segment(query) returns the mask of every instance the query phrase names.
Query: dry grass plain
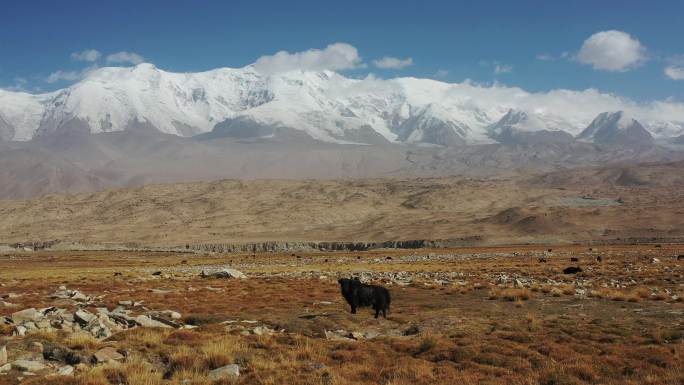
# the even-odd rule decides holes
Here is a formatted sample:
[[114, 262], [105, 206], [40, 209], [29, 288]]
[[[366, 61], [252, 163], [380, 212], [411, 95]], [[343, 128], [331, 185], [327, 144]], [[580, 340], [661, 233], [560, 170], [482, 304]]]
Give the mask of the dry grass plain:
[[[240, 365], [241, 375], [236, 380], [213, 383], [260, 384], [546, 384], [684, 384], [684, 257], [684, 245], [535, 246], [413, 250], [378, 250], [366, 252], [333, 252], [238, 254], [187, 254], [140, 252], [13, 252], [0, 257], [0, 295], [21, 294], [5, 300], [19, 306], [0, 310], [1, 315], [25, 308], [52, 306], [49, 296], [60, 284], [100, 298], [95, 306], [114, 308], [120, 300], [141, 300], [148, 309], [169, 309], [181, 312], [183, 323], [197, 326], [194, 330], [133, 328], [101, 341], [57, 333], [41, 333], [11, 338], [9, 326], [0, 330], [0, 345], [7, 345], [10, 361], [24, 355], [33, 356], [32, 342], [54, 343], [88, 356], [102, 346], [112, 346], [127, 355], [123, 362], [81, 366], [72, 377], [48, 377], [55, 369], [29, 376], [15, 370], [0, 376], [0, 384], [116, 385], [213, 384], [207, 377], [208, 370], [232, 363]], [[369, 308], [352, 315], [340, 295], [336, 277], [355, 275], [389, 287], [393, 299], [389, 319], [373, 319]], [[249, 275], [247, 279], [203, 279], [197, 273], [204, 268], [228, 265]], [[276, 331], [260, 335], [241, 332], [235, 325], [262, 325]], [[568, 266], [582, 266], [583, 272], [572, 276], [561, 272]], [[352, 332], [356, 339], [342, 338]]]

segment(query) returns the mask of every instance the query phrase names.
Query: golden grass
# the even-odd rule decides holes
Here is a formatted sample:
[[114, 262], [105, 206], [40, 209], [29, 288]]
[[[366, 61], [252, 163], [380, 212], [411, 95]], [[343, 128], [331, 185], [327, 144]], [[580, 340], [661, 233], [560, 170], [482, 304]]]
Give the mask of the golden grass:
[[532, 296], [532, 290], [525, 288], [505, 288], [495, 287], [490, 290], [489, 299], [498, 299], [500, 298], [504, 300], [513, 302], [518, 301], [524, 301], [529, 300]]
[[[211, 368], [233, 363], [240, 364], [241, 375], [235, 384], [354, 385], [388, 384], [399, 385], [454, 384], [595, 384], [664, 385], [684, 383], [682, 332], [675, 317], [666, 311], [681, 309], [681, 303], [652, 300], [650, 287], [677, 292], [670, 283], [679, 282], [676, 262], [663, 258], [658, 266], [629, 255], [631, 247], [620, 247], [591, 273], [594, 286], [588, 298], [575, 298], [573, 278], [558, 274], [565, 263], [553, 260], [541, 265], [535, 259], [504, 257], [400, 263], [401, 251], [364, 252], [356, 267], [365, 271], [398, 271], [409, 265], [412, 272], [462, 272], [468, 277], [461, 286], [389, 286], [394, 298], [389, 319], [374, 320], [368, 308], [352, 316], [341, 298], [335, 279], [319, 280], [315, 271], [312, 278], [267, 277], [244, 280], [204, 280], [194, 277], [175, 277], [160, 281], [135, 271], [135, 266], [173, 266], [186, 257], [193, 263], [242, 263], [256, 273], [276, 269], [287, 272], [323, 270], [347, 275], [349, 265], [321, 262], [349, 256], [344, 253], [318, 253], [302, 254], [315, 261], [308, 265], [290, 266], [295, 257], [278, 254], [196, 257], [166, 255], [118, 258], [115, 263], [131, 264], [126, 280], [103, 280], [86, 272], [95, 255], [84, 253], [87, 263], [80, 265], [78, 258], [55, 263], [76, 266], [58, 279], [15, 281], [4, 290], [37, 294], [22, 297], [24, 306], [41, 307], [49, 304], [45, 298], [61, 283], [90, 294], [108, 293], [103, 302], [111, 309], [119, 299], [143, 300], [150, 309], [172, 309], [181, 312], [186, 320], [196, 320], [201, 326], [195, 330], [136, 329], [117, 334], [108, 342], [131, 353], [120, 365], [102, 364], [72, 378], [47, 381], [41, 376], [25, 380], [32, 385], [47, 383], [58, 385], [188, 385], [221, 385], [233, 382], [211, 384], [205, 377]], [[287, 330], [272, 336], [244, 336], [235, 331], [229, 333], [220, 322], [227, 320], [256, 319], [274, 328]], [[552, 279], [562, 285], [532, 284], [529, 288], [495, 287], [490, 277], [492, 272]], [[339, 341], [323, 339], [321, 331], [338, 329], [350, 331], [377, 330], [384, 336], [371, 340]], [[103, 344], [78, 334], [68, 340], [61, 333], [54, 336], [54, 343], [77, 347], [86, 356]], [[625, 266], [638, 267], [629, 274], [641, 285], [622, 289], [600, 287], [602, 283], [614, 279], [624, 281]], [[32, 334], [24, 339], [12, 339], [10, 351], [19, 351], [40, 337]], [[420, 325], [420, 334], [405, 337], [401, 334], [411, 324]], [[392, 264], [363, 263], [386, 255], [393, 255]], [[169, 289], [170, 294], [161, 296], [148, 293], [149, 288]], [[628, 307], [649, 309], [651, 315], [622, 310]], [[567, 311], [579, 304], [587, 305], [580, 311]], [[319, 314], [314, 318], [299, 318], [303, 314]], [[639, 302], [628, 305], [613, 298]], [[472, 249], [467, 252], [482, 253], [488, 249]], [[653, 249], [641, 247], [639, 253]], [[204, 289], [209, 285], [220, 291]], [[501, 301], [487, 301], [492, 296]], [[320, 305], [323, 300], [333, 304]]]
[[86, 332], [77, 332], [70, 335], [64, 340], [64, 344], [68, 347], [72, 349], [80, 350], [87, 349], [94, 349], [100, 346], [100, 341], [90, 334]]

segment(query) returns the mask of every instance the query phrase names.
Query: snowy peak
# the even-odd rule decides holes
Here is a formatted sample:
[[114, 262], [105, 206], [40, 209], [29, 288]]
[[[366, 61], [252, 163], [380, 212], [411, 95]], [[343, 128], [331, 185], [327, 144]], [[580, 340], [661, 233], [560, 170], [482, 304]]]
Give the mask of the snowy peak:
[[653, 143], [653, 138], [649, 132], [635, 119], [623, 111], [605, 112], [598, 115], [587, 128], [578, 135], [578, 139], [584, 141], [607, 145], [619, 145], [631, 147], [636, 147], [651, 146]]
[[[578, 92], [573, 91], [533, 94], [517, 88], [485, 87], [466, 82], [452, 84], [429, 79], [409, 78], [381, 79], [370, 77], [363, 79], [348, 78], [332, 71], [307, 71], [297, 70], [281, 73], [261, 73], [252, 65], [241, 68], [223, 68], [197, 73], [172, 73], [145, 62], [133, 67], [109, 67], [96, 69], [71, 86], [54, 92], [38, 95], [0, 90], [0, 140], [28, 141], [34, 138], [71, 132], [96, 133], [148, 129], [184, 137], [208, 134], [202, 137], [266, 138], [283, 136], [343, 144], [408, 143], [443, 145], [494, 143], [515, 143], [564, 142], [584, 129], [600, 110], [584, 98], [612, 98], [592, 91]], [[660, 139], [683, 135], [684, 108], [681, 115], [676, 106], [666, 113], [644, 120]], [[593, 142], [598, 126], [613, 125], [620, 131], [638, 131], [633, 120], [624, 114], [615, 115], [601, 114], [590, 132], [581, 132], [580, 139]]]
[[510, 109], [498, 122], [488, 127], [488, 135], [493, 139], [504, 144], [528, 144], [551, 143], [567, 143], [573, 140], [572, 136], [568, 133], [558, 128], [556, 128], [552, 121], [547, 120], [540, 116], [523, 111]]
[[441, 145], [459, 145], [467, 143], [471, 128], [465, 124], [453, 118], [448, 112], [433, 104], [421, 108], [417, 108], [410, 112], [409, 117], [398, 125], [394, 131], [398, 135], [397, 139], [402, 142], [409, 143], [421, 143]]

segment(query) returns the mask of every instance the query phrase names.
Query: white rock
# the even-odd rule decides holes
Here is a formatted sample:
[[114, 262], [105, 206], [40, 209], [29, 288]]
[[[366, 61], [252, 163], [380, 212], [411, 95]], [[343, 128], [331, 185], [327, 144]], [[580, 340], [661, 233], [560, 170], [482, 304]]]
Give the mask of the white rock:
[[78, 321], [83, 324], [88, 324], [98, 319], [97, 316], [85, 310], [77, 310], [74, 314], [74, 318]]
[[67, 365], [60, 368], [59, 369], [57, 373], [57, 375], [62, 376], [69, 376], [73, 375], [74, 371], [74, 367], [69, 365]]
[[160, 328], [172, 328], [171, 326], [155, 320], [145, 315], [141, 315], [135, 318], [136, 323], [143, 327]]
[[15, 367], [19, 370], [29, 372], [36, 372], [44, 369], [47, 367], [42, 363], [37, 361], [25, 360], [18, 360], [13, 362], [13, 367]]
[[26, 335], [27, 329], [27, 328], [21, 325], [18, 325], [13, 329], [12, 334], [14, 336], [18, 336], [22, 337]]
[[234, 379], [239, 377], [239, 366], [235, 364], [231, 364], [226, 366], [209, 371], [208, 378], [211, 380]]
[[237, 270], [228, 268], [225, 268], [214, 272], [203, 270], [201, 274], [202, 277], [217, 278], [233, 278], [244, 279], [248, 277], [245, 274]]
[[11, 317], [15, 324], [22, 323], [28, 321], [34, 321], [32, 322], [38, 321], [43, 318], [43, 314], [34, 308], [30, 308], [13, 313]]
[[8, 356], [6, 348], [6, 346], [2, 346], [1, 348], [0, 346], [0, 366], [5, 365], [8, 361]]
[[0, 373], [4, 373], [8, 372], [12, 369], [12, 365], [8, 363], [7, 364], [1, 365], [0, 368]]

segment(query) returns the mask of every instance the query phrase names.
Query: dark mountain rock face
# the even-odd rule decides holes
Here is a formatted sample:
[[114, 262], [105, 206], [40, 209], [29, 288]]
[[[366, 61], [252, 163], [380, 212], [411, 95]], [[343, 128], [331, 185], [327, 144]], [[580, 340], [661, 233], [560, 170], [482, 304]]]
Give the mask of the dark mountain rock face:
[[628, 116], [623, 111], [610, 113], [606, 112], [598, 115], [587, 128], [578, 135], [578, 140], [589, 141], [597, 144], [606, 145], [614, 145], [628, 147], [650, 147], [654, 145], [654, 140], [650, 133], [636, 120]]

